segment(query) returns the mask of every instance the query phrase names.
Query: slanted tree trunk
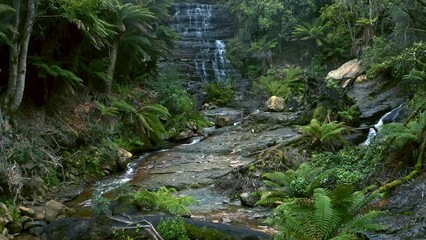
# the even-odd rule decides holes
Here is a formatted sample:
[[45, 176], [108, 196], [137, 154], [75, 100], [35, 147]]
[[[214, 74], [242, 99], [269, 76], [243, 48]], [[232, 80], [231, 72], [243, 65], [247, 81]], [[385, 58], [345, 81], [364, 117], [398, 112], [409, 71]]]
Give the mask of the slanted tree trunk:
[[35, 19], [35, 10], [36, 0], [27, 0], [27, 12], [25, 22], [23, 29], [21, 33], [21, 38], [19, 44], [19, 49], [18, 68], [16, 82], [16, 90], [15, 95], [11, 104], [10, 108], [12, 111], [16, 111], [20, 105], [22, 101], [23, 96], [25, 87], [25, 83], [27, 64], [28, 48], [33, 26]]
[[119, 45], [120, 39], [118, 36], [115, 40], [113, 45], [112, 48], [110, 56], [110, 63], [108, 69], [107, 76], [108, 74], [108, 80], [106, 84], [106, 92], [107, 94], [111, 94], [112, 90], [112, 86], [116, 64], [118, 52]]

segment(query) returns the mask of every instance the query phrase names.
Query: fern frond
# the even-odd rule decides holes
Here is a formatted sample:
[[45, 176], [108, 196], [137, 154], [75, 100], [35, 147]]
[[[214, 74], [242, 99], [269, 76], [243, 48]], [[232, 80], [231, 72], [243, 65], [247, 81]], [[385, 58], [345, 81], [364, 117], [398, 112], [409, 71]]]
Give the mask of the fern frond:
[[328, 238], [332, 233], [338, 221], [338, 216], [334, 212], [332, 206], [330, 197], [326, 195], [326, 192], [320, 191], [319, 192], [317, 188], [313, 196], [315, 201], [314, 204], [314, 208], [313, 217], [315, 226], [317, 231], [315, 235], [321, 238]]
[[294, 177], [290, 175], [292, 174], [290, 172], [286, 173], [280, 172], [274, 172], [270, 173], [265, 173], [262, 175], [265, 180], [266, 178], [265, 182], [268, 182], [271, 186], [276, 187], [280, 187], [287, 186], [290, 184], [291, 180], [294, 180]]
[[95, 101], [95, 105], [96, 107], [100, 112], [102, 116], [116, 116], [119, 110], [115, 107], [108, 107], [104, 105], [98, 101]]
[[347, 231], [352, 233], [368, 231], [381, 231], [387, 229], [384, 225], [373, 222], [376, 218], [381, 217], [388, 215], [388, 213], [384, 211], [378, 211], [374, 210], [367, 213], [358, 216], [353, 219], [353, 220], [349, 222], [345, 228], [345, 231]]
[[137, 112], [136, 108], [131, 105], [125, 101], [123, 100], [115, 100], [112, 102], [112, 106], [116, 108], [120, 111], [127, 113], [137, 113]]

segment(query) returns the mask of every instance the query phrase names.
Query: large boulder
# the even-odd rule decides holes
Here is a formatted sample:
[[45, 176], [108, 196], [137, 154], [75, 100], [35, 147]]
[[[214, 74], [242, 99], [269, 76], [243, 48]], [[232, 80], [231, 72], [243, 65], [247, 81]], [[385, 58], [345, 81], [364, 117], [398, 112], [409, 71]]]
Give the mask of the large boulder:
[[266, 107], [268, 111], [278, 112], [282, 112], [285, 108], [285, 101], [283, 98], [275, 96], [271, 96], [266, 103]]
[[343, 81], [341, 80], [355, 79], [362, 73], [361, 62], [361, 61], [357, 59], [353, 59], [353, 60], [347, 62], [340, 66], [339, 68], [332, 71], [327, 74], [327, 79], [336, 80], [338, 80]]
[[119, 148], [118, 151], [118, 156], [119, 156], [118, 160], [119, 166], [123, 169], [127, 169], [127, 166], [129, 162], [131, 162], [133, 155], [128, 151], [122, 148]]

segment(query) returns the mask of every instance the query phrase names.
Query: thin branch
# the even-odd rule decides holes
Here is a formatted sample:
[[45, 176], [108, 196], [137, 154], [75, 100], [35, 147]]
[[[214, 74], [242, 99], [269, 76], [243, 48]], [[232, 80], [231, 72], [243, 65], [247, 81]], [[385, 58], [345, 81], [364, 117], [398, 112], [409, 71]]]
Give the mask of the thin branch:
[[130, 225], [143, 223], [147, 225], [135, 226], [119, 227], [116, 229], [135, 229], [139, 227], [146, 228], [147, 230], [147, 232], [153, 239], [158, 240], [164, 240], [151, 223], [144, 219], [136, 221], [124, 219], [110, 215], [106, 216], [111, 219], [119, 222], [128, 224]]

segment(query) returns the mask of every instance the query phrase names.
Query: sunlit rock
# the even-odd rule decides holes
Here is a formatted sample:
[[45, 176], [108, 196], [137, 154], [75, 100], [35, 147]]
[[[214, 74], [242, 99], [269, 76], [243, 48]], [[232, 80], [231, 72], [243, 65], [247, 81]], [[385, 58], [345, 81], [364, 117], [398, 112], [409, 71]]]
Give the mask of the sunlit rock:
[[285, 108], [285, 101], [283, 98], [275, 96], [271, 96], [266, 103], [266, 107], [268, 111], [278, 112], [282, 112]]

